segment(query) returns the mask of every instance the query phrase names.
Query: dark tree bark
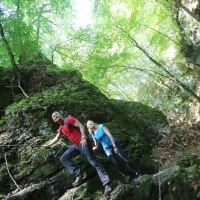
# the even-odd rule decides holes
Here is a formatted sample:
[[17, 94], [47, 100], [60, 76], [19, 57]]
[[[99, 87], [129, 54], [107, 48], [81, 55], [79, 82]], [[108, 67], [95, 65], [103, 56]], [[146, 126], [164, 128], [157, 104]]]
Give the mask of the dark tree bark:
[[6, 38], [5, 37], [4, 31], [3, 28], [1, 21], [0, 23], [0, 34], [4, 45], [6, 50], [7, 50], [8, 55], [10, 59], [10, 61], [14, 69], [18, 69], [17, 65], [15, 61], [14, 55]]
[[[13, 52], [5, 36], [3, 27], [1, 21], [0, 24], [0, 35], [2, 39], [3, 43], [4, 46], [7, 52], [10, 59], [11, 65], [12, 63], [13, 70], [13, 74], [11, 78], [11, 82], [15, 81], [16, 79], [18, 83], [18, 86], [16, 87], [19, 87], [23, 94], [27, 97], [29, 96], [24, 92], [24, 91], [20, 84], [21, 76], [20, 72], [19, 71], [18, 65], [16, 63]], [[0, 12], [2, 12], [1, 9]], [[11, 87], [13, 87], [12, 85]]]
[[200, 22], [200, 17], [196, 15], [193, 13], [180, 2], [182, 1], [176, 0], [171, 0], [176, 3], [177, 7], [180, 7], [181, 8], [186, 12], [197, 21]]

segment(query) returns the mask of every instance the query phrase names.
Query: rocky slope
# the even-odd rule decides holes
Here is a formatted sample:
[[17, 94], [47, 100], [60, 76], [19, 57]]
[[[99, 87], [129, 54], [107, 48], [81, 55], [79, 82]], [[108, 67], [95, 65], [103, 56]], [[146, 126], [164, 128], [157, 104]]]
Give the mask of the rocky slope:
[[[158, 199], [158, 195], [162, 195], [164, 199], [177, 199], [176, 195], [182, 195], [181, 190], [175, 192], [174, 188], [178, 179], [182, 180], [182, 175], [191, 172], [191, 169], [182, 171], [180, 167], [176, 166], [156, 175], [152, 175], [159, 171], [154, 169], [157, 165], [152, 157], [151, 151], [159, 139], [159, 135], [162, 131], [162, 128], [167, 125], [166, 118], [160, 112], [140, 104], [112, 101], [107, 98], [95, 87], [82, 79], [79, 73], [75, 72], [57, 72], [52, 70], [48, 70], [43, 61], [44, 66], [41, 75], [41, 62], [32, 63], [29, 72], [23, 71], [27, 78], [24, 80], [23, 85], [30, 97], [25, 98], [20, 95], [16, 96], [13, 104], [6, 107], [5, 112], [0, 121], [1, 126], [0, 135], [0, 183], [1, 187], [0, 194], [3, 199], [22, 199], [26, 200], [35, 199], [49, 200], [60, 199], [103, 199], [103, 188], [95, 171], [85, 160], [82, 156], [75, 157], [75, 162], [80, 165], [83, 171], [87, 173], [87, 179], [84, 184], [73, 189], [71, 185], [72, 178], [60, 163], [59, 158], [70, 144], [66, 138], [48, 150], [40, 146], [50, 140], [55, 136], [58, 126], [51, 120], [51, 113], [56, 110], [61, 112], [65, 116], [70, 114], [79, 119], [84, 125], [88, 119], [92, 119], [96, 121], [105, 123], [112, 133], [119, 141], [130, 158], [136, 160], [142, 170], [143, 176], [137, 180], [133, 180], [127, 185], [123, 179], [113, 168], [106, 157], [101, 151], [95, 153], [99, 160], [103, 163], [111, 178], [112, 193], [109, 199], [139, 199], [137, 200]], [[124, 166], [129, 173], [134, 177], [134, 172], [126, 166]], [[188, 193], [196, 197], [198, 193], [197, 191]], [[199, 167], [193, 167], [192, 170], [198, 172]], [[1, 93], [6, 85], [2, 82]], [[162, 189], [159, 194], [159, 188], [162, 184]], [[172, 185], [168, 184], [171, 179]], [[11, 174], [15, 182], [11, 179]], [[16, 94], [21, 93], [18, 90]], [[185, 195], [185, 199], [189, 196]]]

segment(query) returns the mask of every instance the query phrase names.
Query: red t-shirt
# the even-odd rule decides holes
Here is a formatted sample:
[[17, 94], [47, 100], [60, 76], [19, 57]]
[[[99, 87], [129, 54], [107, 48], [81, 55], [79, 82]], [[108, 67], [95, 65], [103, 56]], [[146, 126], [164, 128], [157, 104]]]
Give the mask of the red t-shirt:
[[[81, 133], [79, 128], [73, 127], [74, 126], [69, 127], [64, 123], [61, 125], [60, 126], [58, 132], [58, 134], [62, 134], [66, 137], [74, 144], [78, 146], [79, 146], [81, 139]], [[67, 120], [68, 123], [74, 125], [76, 122], [76, 118], [72, 117], [68, 117]]]

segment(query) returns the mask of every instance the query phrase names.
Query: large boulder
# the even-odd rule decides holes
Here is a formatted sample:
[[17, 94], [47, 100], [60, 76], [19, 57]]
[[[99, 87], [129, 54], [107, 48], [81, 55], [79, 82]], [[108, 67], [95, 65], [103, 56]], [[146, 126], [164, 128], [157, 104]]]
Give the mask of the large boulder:
[[[88, 119], [91, 119], [100, 123], [105, 123], [115, 138], [117, 138], [130, 159], [137, 158], [138, 164], [144, 155], [149, 156], [152, 146], [148, 143], [149, 138], [153, 138], [156, 136], [150, 133], [146, 138], [141, 132], [142, 129], [137, 122], [133, 118], [129, 116], [128, 111], [125, 106], [125, 102], [120, 106], [109, 99], [99, 91], [96, 87], [82, 79], [79, 73], [74, 72], [55, 72], [42, 70], [43, 74], [41, 79], [31, 87], [30, 83], [27, 79], [27, 84], [26, 89], [29, 93], [30, 97], [26, 98], [21, 97], [5, 109], [5, 115], [0, 119], [1, 129], [0, 139], [1, 150], [0, 159], [1, 163], [0, 170], [0, 178], [1, 192], [3, 196], [15, 190], [16, 186], [9, 175], [8, 168], [10, 173], [23, 190], [18, 194], [12, 194], [7, 196], [18, 199], [23, 198], [28, 199], [31, 193], [41, 199], [58, 199], [65, 191], [71, 187], [71, 177], [63, 167], [60, 162], [59, 158], [70, 144], [68, 140], [63, 138], [58, 144], [48, 149], [43, 148], [41, 145], [51, 140], [55, 135], [59, 126], [51, 120], [51, 113], [56, 110], [61, 112], [64, 116], [71, 115], [79, 119], [85, 126]], [[93, 178], [97, 179], [96, 189], [101, 197], [103, 189], [95, 171], [88, 163], [83, 156], [78, 156], [74, 161], [87, 173], [92, 185], [94, 184]], [[96, 154], [107, 170], [110, 175], [112, 180], [119, 180], [122, 184], [124, 181], [109, 162], [105, 154], [100, 152]], [[28, 72], [29, 80], [34, 81], [33, 75], [36, 78], [37, 71], [34, 67], [33, 73]], [[129, 187], [118, 186], [123, 190], [129, 190]], [[130, 168], [126, 168], [133, 175], [134, 173]], [[5, 161], [5, 155], [7, 159], [7, 165]], [[141, 126], [146, 125], [143, 122]], [[50, 78], [48, 77], [52, 77], [52, 83]], [[47, 73], [47, 78], [44, 74]]]

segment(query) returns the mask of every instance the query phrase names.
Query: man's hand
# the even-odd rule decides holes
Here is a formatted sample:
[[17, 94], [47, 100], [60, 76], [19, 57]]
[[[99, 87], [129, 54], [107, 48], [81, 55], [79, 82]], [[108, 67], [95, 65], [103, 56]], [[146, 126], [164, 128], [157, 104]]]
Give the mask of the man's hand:
[[82, 146], [82, 148], [85, 148], [87, 144], [86, 138], [82, 138], [80, 142], [80, 143]]
[[45, 144], [41, 146], [47, 148], [50, 146], [46, 144]]

